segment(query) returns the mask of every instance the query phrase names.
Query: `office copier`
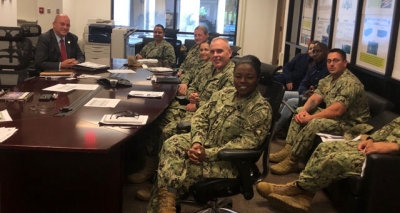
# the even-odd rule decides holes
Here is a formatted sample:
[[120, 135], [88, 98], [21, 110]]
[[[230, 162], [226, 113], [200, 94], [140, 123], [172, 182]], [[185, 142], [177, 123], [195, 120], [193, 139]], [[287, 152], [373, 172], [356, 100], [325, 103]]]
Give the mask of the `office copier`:
[[134, 33], [136, 29], [132, 28], [122, 27], [116, 27], [112, 29], [111, 44], [111, 57], [114, 58], [127, 58], [127, 51], [129, 43], [129, 36], [133, 33]]
[[114, 21], [112, 20], [93, 19], [89, 19], [85, 27], [84, 32], [84, 49], [86, 60], [102, 58], [111, 58], [111, 37], [112, 31], [114, 27]]

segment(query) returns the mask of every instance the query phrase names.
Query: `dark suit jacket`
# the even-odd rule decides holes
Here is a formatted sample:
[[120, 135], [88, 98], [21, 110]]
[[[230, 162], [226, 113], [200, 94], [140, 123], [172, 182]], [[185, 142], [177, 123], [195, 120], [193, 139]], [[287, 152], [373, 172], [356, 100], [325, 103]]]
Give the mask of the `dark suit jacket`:
[[[39, 36], [38, 41], [36, 46], [35, 59], [35, 66], [38, 71], [50, 70], [54, 71], [59, 69], [59, 64], [61, 61], [61, 57], [59, 45], [57, 41], [56, 37], [52, 29]], [[85, 57], [82, 52], [77, 42], [78, 41], [78, 37], [72, 33], [68, 33], [65, 37], [65, 41], [67, 56], [67, 58], [74, 58], [81, 63], [85, 61]]]

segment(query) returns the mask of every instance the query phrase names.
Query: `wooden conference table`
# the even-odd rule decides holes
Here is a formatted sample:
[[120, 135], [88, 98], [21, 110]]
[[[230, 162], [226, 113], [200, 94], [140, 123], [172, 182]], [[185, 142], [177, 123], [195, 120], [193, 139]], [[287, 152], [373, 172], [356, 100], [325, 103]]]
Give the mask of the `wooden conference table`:
[[[104, 114], [109, 114], [126, 110], [149, 116], [148, 124], [160, 115], [174, 97], [177, 89], [177, 84], [157, 84], [145, 79], [152, 73], [141, 68], [136, 70], [136, 74], [118, 74], [118, 76], [128, 79], [133, 83], [133, 87], [104, 88], [94, 96], [98, 98], [122, 99], [115, 108], [106, 108], [82, 107], [71, 115], [63, 117], [54, 117], [61, 107], [68, 106], [88, 91], [77, 90], [66, 93], [59, 93], [58, 101], [38, 102], [40, 94], [49, 93], [41, 89], [60, 83], [95, 83], [94, 78], [71, 80], [47, 80], [38, 77], [27, 81], [11, 90], [18, 91], [35, 92], [34, 96], [28, 99], [25, 104], [20, 102], [8, 103], [0, 102], [0, 110], [7, 109], [13, 120], [12, 122], [2, 122], [0, 126], [15, 127], [19, 130], [0, 145], [0, 197], [1, 213], [36, 212], [97, 212], [113, 213], [122, 212], [122, 192], [124, 179], [123, 170], [123, 162], [124, 144], [132, 139], [132, 135], [144, 128], [140, 126], [126, 127], [100, 126], [98, 123]], [[165, 95], [161, 99], [141, 98], [128, 98], [127, 93], [132, 90], [155, 91], [164, 91]], [[126, 59], [111, 59], [110, 66], [115, 69], [126, 63]], [[45, 113], [38, 110], [33, 110], [37, 104], [47, 106], [50, 111]], [[104, 72], [100, 75], [108, 76], [108, 72]], [[89, 74], [100, 74], [95, 72]]]

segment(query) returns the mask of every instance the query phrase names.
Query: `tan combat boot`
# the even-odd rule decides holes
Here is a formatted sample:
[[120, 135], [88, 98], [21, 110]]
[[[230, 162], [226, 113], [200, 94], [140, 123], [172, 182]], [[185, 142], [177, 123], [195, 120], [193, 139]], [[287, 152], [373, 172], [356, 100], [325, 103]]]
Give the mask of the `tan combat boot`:
[[274, 184], [266, 182], [261, 182], [257, 184], [256, 188], [258, 193], [263, 197], [267, 199], [268, 199], [269, 194], [274, 193], [282, 195], [290, 195], [290, 196], [304, 193], [304, 191], [298, 188], [296, 184], [296, 181], [293, 181], [286, 184]]
[[136, 196], [139, 200], [144, 201], [150, 201], [151, 195], [151, 191], [148, 189], [140, 189], [142, 190], [138, 190], [136, 193]]
[[176, 213], [175, 203], [176, 199], [176, 194], [169, 192], [168, 192], [166, 188], [159, 188], [158, 191], [158, 198], [159, 208], [158, 213]]
[[281, 195], [273, 193], [268, 196], [268, 200], [271, 206], [281, 211], [289, 213], [307, 213], [309, 210], [314, 194], [315, 193], [304, 192], [306, 193], [291, 196], [285, 195]]
[[145, 160], [145, 164], [143, 168], [139, 171], [128, 176], [128, 181], [130, 181], [132, 183], [142, 183], [150, 179], [155, 173], [158, 167], [158, 158], [156, 157], [148, 157], [146, 156]]
[[292, 151], [292, 146], [288, 144], [286, 144], [284, 148], [280, 151], [276, 153], [273, 153], [269, 155], [269, 161], [273, 163], [278, 163], [282, 161], [286, 158], [291, 155]]
[[298, 159], [292, 156], [289, 156], [281, 162], [270, 167], [270, 169], [271, 173], [279, 175], [283, 175], [296, 172], [299, 172], [300, 170], [298, 166]]

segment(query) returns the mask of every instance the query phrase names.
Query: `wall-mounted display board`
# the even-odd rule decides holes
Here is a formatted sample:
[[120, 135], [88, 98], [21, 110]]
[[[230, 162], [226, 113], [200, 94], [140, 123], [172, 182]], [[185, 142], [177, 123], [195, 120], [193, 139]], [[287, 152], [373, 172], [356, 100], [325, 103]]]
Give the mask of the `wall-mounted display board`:
[[334, 28], [332, 44], [332, 47], [341, 49], [346, 52], [348, 62], [350, 62], [352, 52], [353, 48], [353, 43], [356, 21], [357, 10], [358, 4], [358, 0], [338, 0], [337, 3], [336, 14], [336, 18]]
[[[400, 31], [399, 32], [397, 39], [398, 43], [397, 41], [397, 48], [396, 46], [397, 53], [395, 54], [394, 65], [392, 75], [392, 77], [398, 80], [400, 80]], [[399, 25], [399, 30], [400, 30], [400, 26]]]
[[388, 54], [392, 27], [393, 23], [393, 16], [395, 0], [366, 0], [364, 3], [362, 12], [361, 23], [357, 53], [356, 64], [357, 65], [382, 74], [385, 74], [386, 67], [388, 58]]
[[311, 35], [313, 23], [313, 14], [315, 2], [314, 0], [304, 0], [303, 3], [302, 15], [301, 20], [301, 24], [299, 40], [299, 45], [307, 47], [311, 40]]
[[317, 3], [317, 11], [315, 23], [315, 27], [313, 40], [317, 40], [321, 42], [326, 44], [328, 46], [330, 45], [329, 42], [330, 29], [332, 9], [332, 0], [319, 0]]

